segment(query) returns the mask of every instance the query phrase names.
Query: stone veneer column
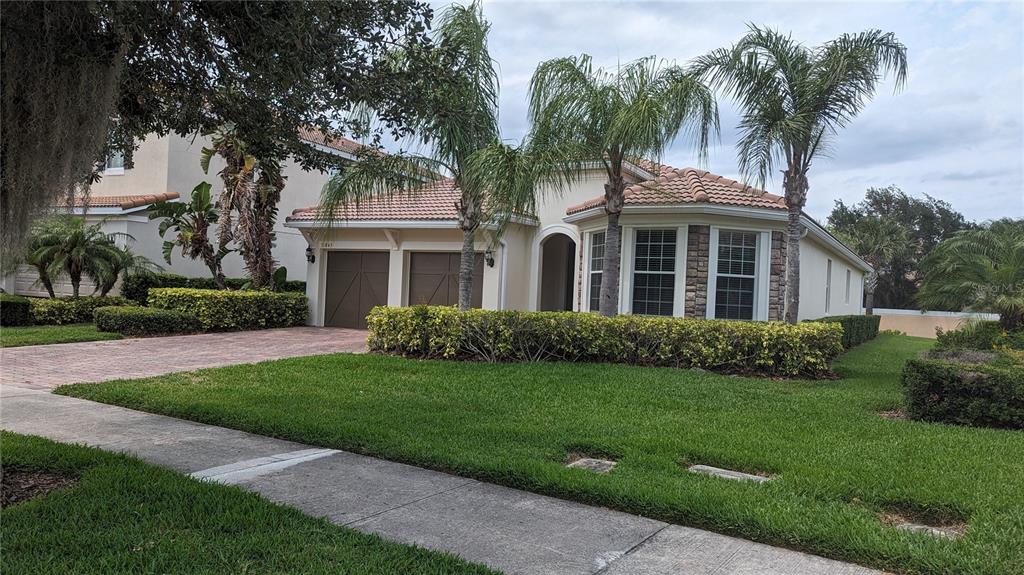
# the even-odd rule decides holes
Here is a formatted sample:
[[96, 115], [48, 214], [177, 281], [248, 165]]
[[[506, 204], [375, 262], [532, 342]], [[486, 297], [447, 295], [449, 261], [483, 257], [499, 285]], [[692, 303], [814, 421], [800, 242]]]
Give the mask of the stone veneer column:
[[785, 233], [780, 231], [772, 231], [771, 239], [770, 269], [768, 319], [772, 321], [782, 321], [784, 317], [786, 284], [786, 254], [787, 250]]
[[702, 318], [706, 317], [708, 274], [710, 238], [710, 225], [689, 225], [687, 245], [685, 299], [685, 317]]

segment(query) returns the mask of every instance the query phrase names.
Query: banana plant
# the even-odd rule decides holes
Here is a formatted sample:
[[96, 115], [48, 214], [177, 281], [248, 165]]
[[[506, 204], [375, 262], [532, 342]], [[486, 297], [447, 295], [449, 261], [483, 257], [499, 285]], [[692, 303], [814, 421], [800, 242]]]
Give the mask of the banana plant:
[[[208, 268], [219, 290], [225, 288], [222, 260], [232, 250], [223, 245], [219, 246], [215, 249], [210, 234], [212, 225], [217, 224], [221, 214], [211, 199], [211, 185], [204, 181], [199, 184], [192, 190], [189, 202], [157, 202], [150, 207], [149, 216], [151, 220], [163, 218], [159, 226], [160, 237], [164, 238], [163, 247], [163, 257], [169, 265], [175, 247], [180, 247], [182, 256], [193, 260], [201, 259]], [[171, 240], [166, 239], [169, 231], [173, 233]]]

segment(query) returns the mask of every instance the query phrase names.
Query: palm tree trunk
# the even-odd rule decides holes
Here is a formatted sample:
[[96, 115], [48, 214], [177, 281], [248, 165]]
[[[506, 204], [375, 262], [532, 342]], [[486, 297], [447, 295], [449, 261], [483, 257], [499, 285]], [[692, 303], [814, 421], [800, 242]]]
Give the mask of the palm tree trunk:
[[36, 268], [40, 282], [46, 290], [50, 298], [55, 298], [56, 296], [53, 287], [52, 281], [45, 267], [41, 266]]
[[72, 285], [73, 297], [77, 298], [79, 297], [81, 278], [81, 272], [76, 270], [71, 270], [69, 274], [70, 281]]
[[463, 244], [461, 254], [459, 273], [459, 311], [465, 311], [471, 308], [473, 287], [473, 273], [475, 265], [475, 261], [474, 238], [475, 234], [473, 229], [465, 229], [463, 232]]
[[865, 283], [865, 311], [866, 315], [873, 315], [874, 294], [878, 279], [877, 272], [872, 271]]
[[625, 184], [621, 175], [609, 176], [609, 181], [605, 184], [607, 223], [605, 235], [605, 249], [603, 261], [602, 278], [599, 296], [599, 308], [602, 316], [611, 317], [618, 314], [619, 302], [621, 247], [621, 227], [619, 223], [619, 219], [624, 202], [624, 192]]
[[787, 224], [787, 243], [785, 321], [790, 324], [798, 324], [800, 297], [800, 242], [803, 232], [803, 228], [800, 219], [809, 186], [804, 171], [798, 168], [789, 167], [784, 175], [785, 199], [788, 213]]

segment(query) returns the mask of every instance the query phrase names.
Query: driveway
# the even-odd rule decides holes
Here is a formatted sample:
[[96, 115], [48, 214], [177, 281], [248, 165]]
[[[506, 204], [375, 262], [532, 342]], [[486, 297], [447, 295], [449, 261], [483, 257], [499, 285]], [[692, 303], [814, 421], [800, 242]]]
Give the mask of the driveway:
[[153, 376], [176, 372], [294, 357], [344, 352], [364, 352], [366, 348], [366, 331], [336, 328], [298, 327], [294, 328], [222, 333], [33, 346], [0, 349], [0, 385], [47, 391], [64, 384]]

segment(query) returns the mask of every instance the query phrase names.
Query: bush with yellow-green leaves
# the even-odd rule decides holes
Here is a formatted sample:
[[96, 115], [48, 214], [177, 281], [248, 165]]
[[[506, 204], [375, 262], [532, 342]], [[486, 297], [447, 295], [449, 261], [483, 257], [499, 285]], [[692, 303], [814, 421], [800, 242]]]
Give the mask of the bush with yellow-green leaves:
[[308, 313], [307, 297], [300, 293], [253, 290], [236, 291], [186, 288], [151, 288], [148, 292], [148, 303], [150, 307], [176, 311], [192, 315], [198, 320], [200, 328], [204, 331], [222, 331], [245, 330], [297, 326], [306, 324]]
[[479, 360], [494, 362], [539, 361], [601, 362], [702, 369], [719, 372], [769, 375], [818, 377], [829, 374], [831, 361], [842, 352], [842, 326], [834, 323], [805, 323], [794, 325], [777, 322], [750, 322], [623, 315], [609, 318], [590, 313], [498, 311], [473, 310], [461, 312], [452, 307], [417, 306], [408, 308], [376, 307], [368, 316], [370, 350], [383, 353], [426, 358]]

